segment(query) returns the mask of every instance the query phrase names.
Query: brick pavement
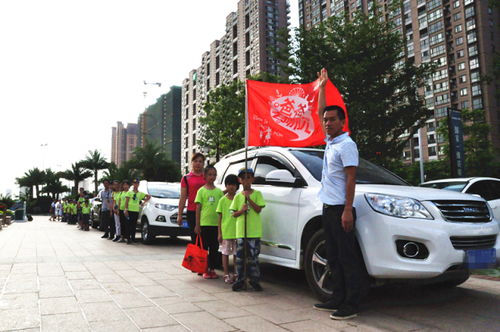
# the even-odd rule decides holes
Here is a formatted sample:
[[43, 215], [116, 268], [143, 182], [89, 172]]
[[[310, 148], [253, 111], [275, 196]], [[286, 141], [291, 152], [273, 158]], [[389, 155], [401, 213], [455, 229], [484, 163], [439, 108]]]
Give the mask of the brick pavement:
[[220, 280], [203, 280], [179, 266], [186, 242], [181, 240], [162, 239], [150, 247], [140, 244], [128, 245], [100, 239], [100, 233], [94, 230], [89, 232], [77, 231], [75, 227], [58, 222], [49, 222], [47, 217], [35, 217], [34, 222], [14, 224], [0, 231], [0, 331], [22, 330], [31, 331], [213, 331], [367, 331], [390, 330], [394, 331], [453, 330], [499, 330], [500, 282], [472, 278], [462, 287], [451, 290], [437, 291], [394, 287], [374, 289], [366, 302], [368, 308], [356, 319], [346, 322], [331, 321], [326, 313], [310, 309], [315, 301], [308, 291], [301, 273], [284, 268], [264, 266], [266, 277], [263, 283], [265, 291], [261, 293], [251, 292], [235, 293]]

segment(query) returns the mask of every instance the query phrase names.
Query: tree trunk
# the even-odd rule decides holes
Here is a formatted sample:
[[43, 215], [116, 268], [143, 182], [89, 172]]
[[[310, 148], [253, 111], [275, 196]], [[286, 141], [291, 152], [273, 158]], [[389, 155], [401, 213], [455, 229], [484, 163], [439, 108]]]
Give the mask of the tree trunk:
[[94, 170], [94, 182], [95, 186], [94, 197], [97, 195], [98, 187], [98, 170]]

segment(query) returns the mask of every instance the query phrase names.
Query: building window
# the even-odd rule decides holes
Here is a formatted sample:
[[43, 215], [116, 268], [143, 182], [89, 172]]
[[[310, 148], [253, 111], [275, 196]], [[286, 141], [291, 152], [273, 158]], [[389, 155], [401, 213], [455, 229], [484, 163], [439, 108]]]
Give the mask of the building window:
[[482, 98], [475, 98], [473, 99], [472, 100], [472, 108], [475, 109], [482, 109], [483, 107]]
[[461, 14], [459, 11], [457, 14], [456, 12], [453, 16], [454, 21], [457, 21], [461, 19]]
[[469, 101], [467, 100], [465, 100], [460, 103], [460, 108], [461, 110], [468, 109], [469, 107]]
[[216, 69], [219, 69], [220, 65], [220, 58], [218, 54], [216, 57]]
[[435, 116], [436, 118], [440, 118], [446, 116], [447, 116], [447, 107], [439, 107], [441, 108], [436, 108], [435, 111]]
[[466, 27], [467, 31], [471, 30], [476, 28], [476, 22], [474, 18], [471, 19], [466, 22]]
[[472, 43], [476, 41], [477, 41], [477, 36], [476, 31], [472, 31], [467, 34], [467, 41], [468, 43]]
[[237, 42], [233, 43], [233, 56], [236, 56], [238, 52]]
[[233, 74], [237, 74], [238, 72], [238, 62], [239, 61], [235, 60], [233, 62]]
[[466, 19], [471, 17], [475, 15], [475, 10], [474, 6], [472, 6], [465, 9], [465, 17]]
[[457, 0], [453, 2], [453, 8], [458, 8], [460, 6], [460, 2], [461, 1]]
[[462, 25], [460, 24], [456, 26], [455, 27], [454, 29], [455, 33], [458, 33], [462, 31], [463, 29]]
[[465, 62], [460, 62], [462, 63], [459, 63], [457, 67], [459, 71], [460, 71], [465, 69]]
[[457, 44], [455, 45], [459, 45], [463, 44], [464, 40], [464, 38], [462, 37], [458, 37], [455, 42]]
[[467, 88], [463, 88], [461, 89], [460, 90], [460, 96], [467, 96], [468, 92], [468, 89]]
[[480, 79], [480, 75], [479, 71], [473, 71], [475, 72], [471, 72], [471, 82], [474, 83], [479, 81]]
[[245, 47], [249, 47], [250, 45], [250, 32], [247, 32], [245, 35]]
[[428, 155], [431, 156], [436, 156], [436, 147], [434, 146], [430, 147], [428, 147]]
[[218, 71], [216, 74], [216, 83], [215, 83], [217, 87], [220, 83], [220, 76]]
[[443, 41], [444, 39], [444, 35], [443, 33], [439, 33], [439, 34], [434, 35], [430, 37], [430, 45], [433, 45]]
[[478, 46], [476, 45], [472, 45], [474, 46], [470, 46], [468, 49], [469, 56], [476, 56], [478, 53]]
[[233, 25], [233, 38], [234, 40], [237, 36], [237, 25], [235, 25], [237, 24]]
[[465, 75], [461, 75], [459, 78], [459, 83], [463, 83], [467, 82], [467, 76]]
[[465, 56], [465, 53], [463, 49], [461, 51], [460, 49], [457, 53], [457, 58], [461, 58]]
[[474, 58], [469, 61], [471, 71], [473, 69], [475, 69], [479, 67], [479, 60], [478, 58]]
[[473, 84], [471, 88], [472, 94], [472, 96], [477, 96], [482, 94], [481, 87], [479, 84]]
[[246, 66], [249, 66], [250, 64], [250, 51], [246, 51], [245, 56], [245, 60]]

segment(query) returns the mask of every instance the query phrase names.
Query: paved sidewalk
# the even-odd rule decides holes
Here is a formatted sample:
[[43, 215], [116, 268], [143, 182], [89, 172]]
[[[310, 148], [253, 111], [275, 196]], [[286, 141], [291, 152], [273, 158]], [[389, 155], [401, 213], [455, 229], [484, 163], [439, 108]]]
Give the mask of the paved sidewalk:
[[390, 330], [395, 331], [452, 330], [475, 331], [500, 330], [500, 282], [472, 278], [463, 287], [441, 291], [390, 287], [373, 290], [367, 301], [367, 309], [356, 319], [346, 322], [331, 321], [327, 313], [315, 311], [311, 307], [315, 300], [308, 291], [301, 273], [280, 267], [264, 266], [264, 293], [249, 292], [235, 293], [221, 280], [204, 280], [179, 266], [187, 243], [182, 240], [160, 239], [155, 245], [147, 246], [140, 244], [128, 245], [100, 239], [101, 233], [94, 230], [87, 232], [78, 231], [75, 226], [57, 222], [49, 222], [47, 217], [36, 217], [33, 222], [14, 224], [0, 231], [0, 331], [13, 330], [38, 331], [167, 331], [301, 331], [367, 331]]

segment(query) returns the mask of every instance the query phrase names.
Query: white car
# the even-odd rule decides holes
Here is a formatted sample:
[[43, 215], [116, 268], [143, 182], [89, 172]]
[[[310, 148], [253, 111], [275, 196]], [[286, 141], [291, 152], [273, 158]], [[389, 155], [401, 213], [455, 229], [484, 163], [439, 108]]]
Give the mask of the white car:
[[178, 204], [180, 193], [180, 183], [154, 182], [143, 181], [140, 182], [139, 191], [149, 194], [151, 198], [144, 206], [141, 210], [138, 219], [141, 231], [141, 236], [143, 243], [150, 244], [157, 235], [180, 236], [189, 236], [190, 232], [185, 217], [185, 212], [183, 213], [184, 217], [183, 225], [179, 227], [177, 223], [178, 209]]
[[[497, 265], [500, 254], [499, 225], [493, 218], [491, 210], [483, 198], [450, 191], [413, 187], [392, 173], [362, 159], [357, 172], [357, 183], [354, 204], [357, 211], [356, 234], [367, 272], [373, 281], [415, 281], [457, 285], [468, 279], [467, 257], [485, 256], [488, 263]], [[321, 224], [322, 204], [317, 196], [320, 186], [324, 150], [300, 148], [268, 147], [248, 150], [248, 166], [255, 170], [254, 188], [262, 192], [267, 204], [262, 213], [263, 227], [262, 244], [260, 260], [296, 269], [304, 269], [308, 283], [316, 295], [323, 300], [331, 297], [330, 271], [326, 263], [324, 235]], [[224, 157], [215, 166], [218, 172], [216, 184], [222, 188], [224, 178], [230, 174], [237, 174], [245, 165], [245, 150], [239, 150]]]
[[430, 181], [419, 184], [423, 187], [450, 190], [474, 195], [478, 195], [486, 200], [492, 209], [494, 216], [497, 221], [500, 221], [500, 179], [487, 177], [471, 177], [469, 178], [453, 178]]

